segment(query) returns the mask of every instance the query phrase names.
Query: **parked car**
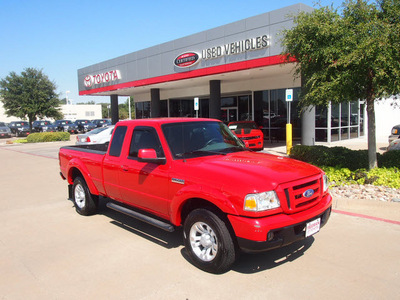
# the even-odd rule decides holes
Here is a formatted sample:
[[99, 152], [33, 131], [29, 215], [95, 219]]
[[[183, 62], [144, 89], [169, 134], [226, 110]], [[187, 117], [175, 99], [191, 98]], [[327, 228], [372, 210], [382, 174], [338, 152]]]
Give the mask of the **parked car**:
[[9, 127], [3, 122], [0, 122], [0, 137], [11, 137], [11, 131]]
[[389, 137], [389, 144], [393, 141], [397, 139], [400, 139], [400, 123], [399, 125], [395, 125], [392, 129], [391, 131], [391, 135]]
[[9, 127], [13, 135], [14, 133], [16, 137], [24, 136], [28, 136], [30, 132], [30, 127], [28, 122], [26, 121], [12, 121], [14, 122], [10, 122]]
[[91, 131], [84, 134], [79, 134], [76, 139], [76, 144], [78, 145], [93, 144], [102, 144], [110, 142], [111, 136], [115, 126], [111, 124], [111, 126], [97, 128]]
[[70, 120], [57, 120], [54, 125], [57, 127], [57, 131], [62, 131], [71, 133], [78, 133], [78, 126], [75, 124]]
[[53, 132], [57, 131], [57, 130], [56, 126], [51, 123], [51, 121], [45, 120], [37, 120], [39, 121], [34, 121], [32, 124], [32, 130], [35, 132]]
[[387, 149], [387, 151], [396, 150], [400, 150], [400, 139], [396, 139], [392, 141], [391, 141]]
[[91, 122], [97, 126], [95, 127], [105, 127], [111, 125], [112, 125], [112, 124], [110, 119], [96, 119]]
[[77, 127], [78, 132], [83, 133], [89, 132], [90, 131], [98, 127], [89, 120], [76, 120], [74, 123]]
[[230, 122], [228, 125], [229, 129], [251, 149], [256, 150], [263, 150], [264, 135], [260, 127], [253, 121], [237, 121], [235, 122]]

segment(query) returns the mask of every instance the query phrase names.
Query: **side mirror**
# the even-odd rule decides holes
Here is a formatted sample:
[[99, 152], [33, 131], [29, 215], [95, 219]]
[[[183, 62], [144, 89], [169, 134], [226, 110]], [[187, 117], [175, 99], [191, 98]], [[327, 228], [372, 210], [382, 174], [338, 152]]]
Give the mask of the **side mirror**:
[[166, 163], [166, 159], [165, 157], [159, 158], [158, 159], [157, 154], [155, 150], [153, 149], [140, 149], [138, 153], [138, 160], [141, 162], [153, 163], [158, 164], [164, 164]]

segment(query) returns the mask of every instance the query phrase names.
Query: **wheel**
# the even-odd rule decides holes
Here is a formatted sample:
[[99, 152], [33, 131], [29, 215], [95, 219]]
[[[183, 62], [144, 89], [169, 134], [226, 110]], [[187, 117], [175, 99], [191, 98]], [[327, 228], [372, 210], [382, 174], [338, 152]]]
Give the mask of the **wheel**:
[[77, 212], [82, 215], [88, 216], [96, 213], [98, 204], [98, 196], [91, 194], [84, 179], [81, 177], [76, 177], [74, 181], [72, 190], [73, 198], [74, 205]]
[[184, 244], [192, 263], [199, 268], [205, 271], [218, 274], [228, 271], [235, 261], [237, 256], [237, 251], [230, 232], [223, 220], [214, 213], [206, 209], [196, 209], [191, 212], [184, 222]]

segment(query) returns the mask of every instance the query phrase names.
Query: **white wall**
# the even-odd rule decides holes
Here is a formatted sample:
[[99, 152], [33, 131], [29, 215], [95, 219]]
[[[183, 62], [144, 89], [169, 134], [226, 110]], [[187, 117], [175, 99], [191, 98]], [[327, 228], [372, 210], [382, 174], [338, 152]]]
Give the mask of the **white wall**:
[[[377, 142], [388, 142], [388, 137], [391, 133], [391, 130], [393, 126], [400, 124], [400, 99], [396, 100], [393, 98], [386, 99], [375, 101], [376, 132]], [[397, 106], [394, 104], [397, 103]]]
[[102, 109], [100, 104], [96, 104], [94, 105], [61, 105], [61, 111], [64, 115], [64, 119], [72, 120], [73, 121], [79, 119], [87, 119], [91, 120], [96, 119], [101, 119], [102, 117]]
[[[100, 104], [96, 104], [94, 105], [61, 105], [61, 111], [64, 115], [64, 119], [68, 119], [73, 121], [77, 119], [87, 119], [91, 120], [94, 119], [102, 119], [102, 109]], [[20, 120], [19, 118], [13, 117], [7, 117], [4, 110], [2, 103], [0, 101], [0, 122], [4, 122], [8, 123], [14, 121]]]

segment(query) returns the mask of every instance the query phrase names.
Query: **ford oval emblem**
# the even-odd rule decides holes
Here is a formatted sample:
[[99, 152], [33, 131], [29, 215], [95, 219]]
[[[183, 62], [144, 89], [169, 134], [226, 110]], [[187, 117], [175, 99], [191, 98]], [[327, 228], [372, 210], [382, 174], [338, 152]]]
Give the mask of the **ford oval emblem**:
[[180, 54], [174, 61], [175, 66], [179, 67], [184, 68], [192, 66], [198, 62], [199, 60], [199, 54], [198, 54], [195, 52], [185, 52], [187, 53]]
[[303, 193], [303, 195], [304, 197], [309, 198], [313, 196], [314, 195], [314, 191], [313, 189], [309, 189], [307, 190]]

